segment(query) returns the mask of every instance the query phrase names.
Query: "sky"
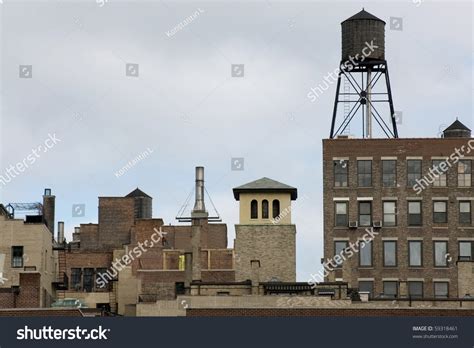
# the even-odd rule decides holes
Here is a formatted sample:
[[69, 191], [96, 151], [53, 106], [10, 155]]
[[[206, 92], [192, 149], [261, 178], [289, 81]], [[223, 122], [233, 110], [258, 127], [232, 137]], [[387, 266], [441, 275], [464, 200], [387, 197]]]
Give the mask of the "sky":
[[[238, 221], [238, 202], [233, 199], [232, 188], [266, 176], [298, 188], [299, 200], [291, 216], [297, 227], [297, 279], [303, 282], [319, 270], [323, 254], [322, 185], [322, 139], [329, 137], [336, 85], [332, 85], [313, 102], [307, 94], [338, 67], [341, 57], [341, 22], [364, 8], [386, 22], [386, 53], [395, 108], [402, 115], [398, 129], [400, 137], [438, 137], [441, 130], [457, 118], [473, 129], [473, 2], [407, 0], [394, 2], [377, 1], [315, 2], [276, 1], [240, 2], [86, 0], [82, 1], [26, 1], [4, 0], [0, 3], [1, 26], [0, 77], [0, 176], [11, 165], [26, 163], [28, 167], [5, 185], [0, 184], [0, 203], [41, 201], [44, 188], [51, 188], [56, 198], [56, 221], [65, 221], [66, 237], [70, 239], [73, 228], [81, 223], [97, 222], [98, 196], [123, 196], [138, 187], [153, 197], [153, 216], [176, 225], [176, 215], [194, 186], [194, 166], [204, 166], [207, 191], [228, 228], [229, 248], [233, 246], [234, 226]], [[85, 204], [84, 216], [73, 216], [73, 204]], [[141, 155], [132, 166], [116, 175], [120, 169]]]

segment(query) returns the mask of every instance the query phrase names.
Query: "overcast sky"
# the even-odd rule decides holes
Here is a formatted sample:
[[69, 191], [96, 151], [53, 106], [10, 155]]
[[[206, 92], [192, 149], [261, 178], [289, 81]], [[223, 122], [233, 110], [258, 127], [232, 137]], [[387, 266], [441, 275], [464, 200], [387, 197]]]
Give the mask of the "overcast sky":
[[[206, 187], [229, 230], [229, 247], [233, 246], [234, 224], [238, 223], [238, 203], [233, 199], [232, 188], [265, 176], [297, 187], [301, 201], [293, 213], [293, 221], [297, 226], [297, 258], [298, 280], [304, 281], [319, 269], [322, 255], [322, 139], [329, 136], [335, 90], [334, 84], [313, 103], [307, 96], [340, 61], [340, 22], [364, 8], [386, 22], [386, 58], [389, 64], [395, 108], [403, 114], [399, 130], [400, 137], [437, 137], [440, 130], [458, 118], [473, 129], [473, 76], [472, 3], [415, 1], [285, 2], [214, 2], [85, 0], [81, 1], [25, 1], [3, 0], [1, 5], [1, 138], [0, 176], [10, 166], [23, 161], [51, 135], [61, 140], [4, 187], [0, 183], [0, 203], [40, 201], [45, 187], [51, 188], [56, 196], [56, 221], [64, 220], [69, 238], [75, 225], [97, 221], [97, 196], [123, 196], [138, 187], [153, 197], [153, 215], [175, 225], [175, 216], [194, 185], [194, 167], [202, 164], [206, 169]], [[115, 173], [144, 151], [148, 155], [118, 178]], [[72, 217], [72, 204], [86, 204], [85, 217]], [[244, 64], [243, 77], [231, 77], [231, 64]], [[126, 76], [126, 63], [139, 64], [138, 76]], [[244, 157], [244, 170], [231, 170], [231, 160]], [[20, 65], [31, 65], [31, 74], [32, 78], [20, 78]], [[390, 17], [402, 18], [401, 30], [390, 30]], [[194, 19], [182, 28], [173, 29], [194, 13]]]

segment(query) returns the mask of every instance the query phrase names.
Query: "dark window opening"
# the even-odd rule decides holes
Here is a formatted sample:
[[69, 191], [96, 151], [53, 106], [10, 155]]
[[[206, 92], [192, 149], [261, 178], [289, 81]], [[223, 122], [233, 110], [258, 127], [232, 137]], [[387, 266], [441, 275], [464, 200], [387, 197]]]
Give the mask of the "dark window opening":
[[19, 268], [23, 267], [23, 246], [12, 246], [12, 267], [15, 268]]
[[252, 200], [251, 203], [251, 219], [257, 219], [258, 217], [258, 202], [256, 200]]
[[277, 218], [280, 214], [280, 201], [278, 200], [273, 200], [272, 205], [272, 216], [273, 218]]
[[264, 219], [268, 219], [269, 217], [269, 204], [267, 200], [263, 200], [262, 203], [262, 218]]
[[92, 292], [94, 288], [94, 269], [92, 268], [86, 268], [84, 269], [83, 280], [83, 287], [84, 291], [88, 292]]

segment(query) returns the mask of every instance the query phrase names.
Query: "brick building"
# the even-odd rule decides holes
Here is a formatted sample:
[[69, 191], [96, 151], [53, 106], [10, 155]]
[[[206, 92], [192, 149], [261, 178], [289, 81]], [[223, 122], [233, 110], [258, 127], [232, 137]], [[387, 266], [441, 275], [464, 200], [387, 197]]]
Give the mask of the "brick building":
[[[472, 173], [472, 163], [474, 159], [474, 142], [469, 129], [457, 120], [445, 130], [443, 138], [415, 139], [353, 139], [346, 136], [323, 140], [324, 208], [324, 260], [327, 281], [343, 281], [375, 298], [460, 298], [474, 296], [474, 229], [472, 207], [474, 196]], [[377, 233], [373, 239], [366, 242], [361, 242], [363, 235], [372, 230]]]
[[0, 205], [0, 308], [40, 308], [49, 307], [54, 299], [54, 294], [52, 283], [55, 279], [55, 270], [56, 264], [53, 251], [53, 241], [51, 229], [54, 225], [54, 197], [48, 193], [43, 196], [43, 204], [35, 203], [36, 207], [46, 207], [46, 214], [39, 210], [33, 215], [28, 215], [24, 218], [15, 218], [12, 213], [13, 205], [6, 206]]

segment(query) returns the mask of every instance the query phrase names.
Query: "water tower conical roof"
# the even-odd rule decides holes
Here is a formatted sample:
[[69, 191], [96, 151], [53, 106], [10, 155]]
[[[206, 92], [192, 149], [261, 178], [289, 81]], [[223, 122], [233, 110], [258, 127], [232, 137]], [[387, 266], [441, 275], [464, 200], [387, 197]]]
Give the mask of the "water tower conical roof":
[[347, 21], [358, 20], [374, 20], [379, 21], [384, 23], [386, 22], [382, 20], [368, 12], [363, 9], [361, 11], [349, 18], [342, 22], [343, 23]]

